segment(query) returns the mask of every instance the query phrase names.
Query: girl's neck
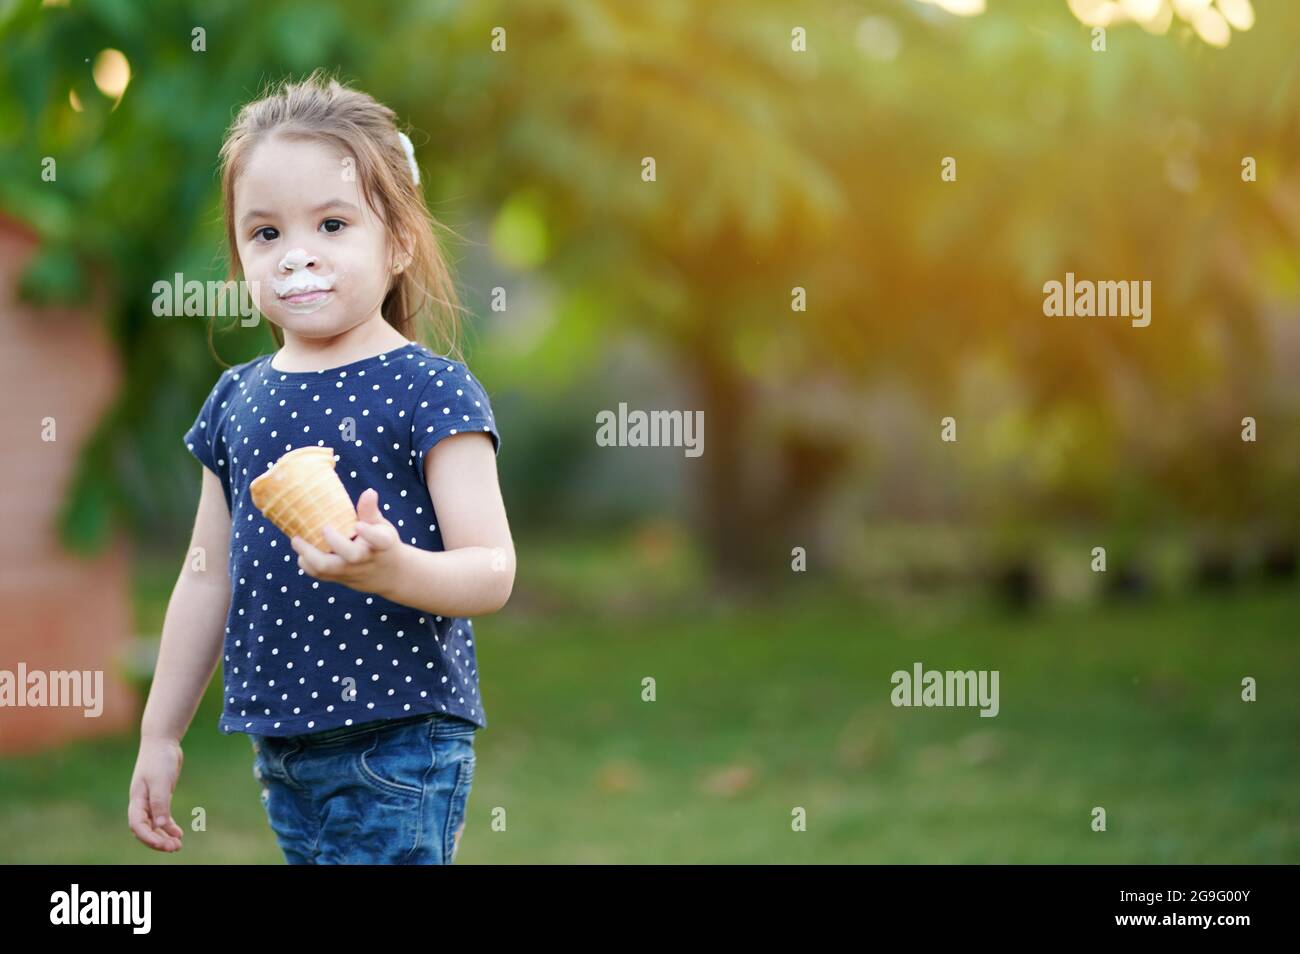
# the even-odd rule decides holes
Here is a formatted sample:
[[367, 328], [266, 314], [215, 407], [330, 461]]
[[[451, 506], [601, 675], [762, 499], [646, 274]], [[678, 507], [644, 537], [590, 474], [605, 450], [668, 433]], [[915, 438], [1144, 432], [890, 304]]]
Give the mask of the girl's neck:
[[271, 367], [278, 371], [291, 372], [314, 371], [344, 365], [405, 346], [410, 342], [380, 316], [362, 323], [331, 338], [307, 338], [284, 331], [284, 346], [271, 358]]

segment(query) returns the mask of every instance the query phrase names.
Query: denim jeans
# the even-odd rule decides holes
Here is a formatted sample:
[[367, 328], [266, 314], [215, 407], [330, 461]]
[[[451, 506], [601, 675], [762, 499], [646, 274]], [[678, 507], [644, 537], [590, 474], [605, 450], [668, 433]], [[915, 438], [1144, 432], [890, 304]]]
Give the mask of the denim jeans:
[[459, 844], [475, 765], [474, 738], [477, 725], [457, 717], [434, 713], [285, 737], [253, 735], [254, 775], [262, 785], [262, 802], [288, 864], [452, 864]]

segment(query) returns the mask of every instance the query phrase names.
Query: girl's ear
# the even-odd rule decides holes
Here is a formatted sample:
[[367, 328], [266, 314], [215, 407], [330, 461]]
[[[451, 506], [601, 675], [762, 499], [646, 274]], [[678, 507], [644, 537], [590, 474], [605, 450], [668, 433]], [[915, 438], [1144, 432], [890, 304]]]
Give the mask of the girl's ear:
[[414, 256], [412, 244], [404, 239], [399, 238], [391, 258], [390, 271], [394, 274], [399, 274], [409, 268]]

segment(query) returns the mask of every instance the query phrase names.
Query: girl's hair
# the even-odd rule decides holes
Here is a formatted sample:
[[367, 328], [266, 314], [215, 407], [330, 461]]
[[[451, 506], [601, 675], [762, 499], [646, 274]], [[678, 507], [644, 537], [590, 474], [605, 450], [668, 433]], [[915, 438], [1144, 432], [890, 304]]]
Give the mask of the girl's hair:
[[[273, 133], [322, 141], [334, 145], [352, 158], [363, 196], [372, 209], [383, 216], [394, 248], [412, 252], [410, 264], [392, 278], [381, 307], [383, 319], [409, 339], [422, 342], [437, 354], [448, 354], [459, 360], [459, 300], [435, 232], [447, 228], [433, 218], [415, 181], [394, 120], [394, 111], [363, 92], [346, 87], [319, 68], [302, 81], [286, 80], [243, 107], [227, 132], [220, 151], [220, 174], [231, 280], [238, 279], [240, 271], [234, 216], [234, 189], [253, 148]], [[282, 331], [268, 321], [276, 345], [283, 345]]]

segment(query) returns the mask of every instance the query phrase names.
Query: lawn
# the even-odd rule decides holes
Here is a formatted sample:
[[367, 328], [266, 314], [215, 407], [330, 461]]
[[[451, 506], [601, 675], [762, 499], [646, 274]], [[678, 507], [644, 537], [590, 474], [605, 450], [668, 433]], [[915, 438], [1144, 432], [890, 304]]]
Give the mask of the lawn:
[[[886, 609], [845, 595], [783, 599], [761, 607], [611, 614], [599, 612], [502, 613], [476, 622], [483, 697], [491, 725], [477, 741], [478, 764], [459, 863], [578, 862], [847, 862], [1294, 863], [1300, 860], [1300, 653], [1295, 637], [1300, 597], [1292, 587], [1116, 605], [1073, 607], [1014, 617], [978, 602], [938, 600]], [[173, 810], [182, 821], [196, 805], [206, 809], [207, 831], [189, 831], [177, 856], [157, 855], [137, 843], [127, 830], [124, 809], [136, 740], [88, 743], [0, 763], [0, 861], [43, 863], [280, 863], [282, 859], [261, 809], [248, 738], [217, 733], [216, 693], [210, 693], [184, 742], [186, 759]], [[893, 708], [890, 675], [918, 661], [928, 669], [998, 669], [1001, 712], [983, 719], [975, 708]], [[1258, 702], [1240, 700], [1244, 676], [1258, 679]], [[1093, 807], [1106, 809], [1107, 831], [1091, 830]], [[645, 679], [654, 679], [655, 701], [642, 701]], [[806, 831], [791, 830], [797, 809], [806, 813]], [[493, 830], [493, 812], [505, 818], [505, 830]]]

